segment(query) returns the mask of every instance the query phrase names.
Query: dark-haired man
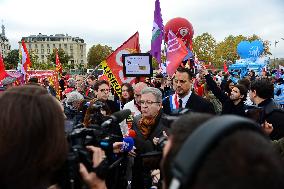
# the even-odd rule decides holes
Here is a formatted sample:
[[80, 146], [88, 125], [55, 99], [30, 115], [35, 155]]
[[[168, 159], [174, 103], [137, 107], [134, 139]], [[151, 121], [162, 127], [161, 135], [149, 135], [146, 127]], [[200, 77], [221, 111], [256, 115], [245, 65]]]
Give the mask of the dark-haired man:
[[164, 99], [163, 104], [163, 109], [164, 113], [169, 114], [173, 114], [176, 110], [184, 108], [188, 109], [195, 112], [204, 112], [208, 113], [215, 114], [214, 108], [212, 104], [210, 102], [203, 98], [195, 94], [192, 90], [193, 79], [193, 75], [189, 69], [181, 67], [179, 67], [176, 72], [174, 78], [173, 82], [174, 86], [175, 94], [172, 95]]
[[201, 74], [205, 77], [206, 81], [207, 84], [209, 88], [222, 104], [222, 110], [221, 114], [233, 114], [243, 116], [247, 115], [245, 114], [246, 106], [244, 105], [244, 101], [246, 100], [248, 90], [247, 89], [244, 85], [240, 84], [238, 84], [233, 87], [229, 96], [223, 92], [222, 91], [217, 85], [216, 83], [206, 69], [204, 69]]
[[106, 104], [110, 110], [111, 111], [107, 113], [113, 114], [111, 113], [113, 113], [120, 110], [120, 108], [118, 104], [111, 100], [109, 100], [110, 90], [109, 82], [104, 80], [99, 80], [101, 81], [97, 81], [94, 86], [94, 89], [97, 100], [99, 100], [105, 103], [107, 103]]
[[274, 86], [272, 82], [268, 79], [264, 78], [260, 78], [262, 79], [257, 79], [252, 82], [249, 94], [251, 101], [259, 107], [263, 109], [263, 113], [259, 116], [261, 116], [261, 120], [265, 120], [272, 125], [274, 129], [270, 135], [270, 138], [274, 140], [280, 139], [280, 138], [284, 137], [284, 121], [283, 117], [284, 115], [283, 110], [279, 105], [275, 103], [273, 99], [274, 93]]

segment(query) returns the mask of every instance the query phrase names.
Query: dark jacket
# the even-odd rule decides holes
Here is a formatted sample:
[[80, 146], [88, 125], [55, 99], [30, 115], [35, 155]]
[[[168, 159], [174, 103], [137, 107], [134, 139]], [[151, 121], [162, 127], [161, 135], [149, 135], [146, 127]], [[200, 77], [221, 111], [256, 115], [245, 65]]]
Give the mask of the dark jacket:
[[232, 100], [231, 101], [228, 95], [227, 95], [223, 92], [221, 90], [211, 76], [209, 74], [205, 76], [206, 82], [209, 88], [212, 92], [219, 100], [222, 104], [222, 110], [221, 114], [233, 114], [241, 116], [246, 116], [245, 112], [246, 108], [243, 101], [240, 102], [236, 105], [234, 104]]
[[119, 105], [115, 102], [111, 100], [109, 100], [105, 101], [105, 102], [107, 106], [110, 110], [111, 114], [115, 112], [120, 111], [120, 109]]
[[[194, 112], [198, 112], [205, 113], [215, 114], [215, 111], [213, 106], [212, 103], [201, 97], [197, 95], [193, 92], [192, 93], [187, 102], [185, 108], [186, 108]], [[165, 114], [169, 114], [173, 113], [170, 106], [170, 98], [168, 97], [163, 100], [163, 111]]]
[[136, 151], [137, 155], [134, 159], [134, 164], [132, 170], [132, 189], [139, 189], [150, 188], [152, 182], [150, 174], [150, 168], [148, 167], [150, 162], [146, 163], [145, 160], [147, 160], [146, 158], [142, 158], [140, 154], [146, 154], [144, 153], [155, 151], [156, 147], [153, 142], [153, 138], [156, 137], [160, 138], [163, 134], [163, 130], [167, 132], [169, 128], [168, 123], [168, 122], [165, 118], [166, 115], [162, 113], [162, 114], [158, 115], [156, 119], [156, 123], [149, 136], [147, 139], [145, 139], [138, 127], [139, 120], [141, 119], [141, 115], [134, 117], [133, 122], [133, 129], [136, 133], [135, 142]]
[[260, 107], [264, 109], [264, 117], [263, 119], [265, 120], [273, 126], [273, 130], [271, 134], [270, 133], [270, 138], [273, 140], [277, 140], [283, 137], [284, 137], [284, 113], [283, 109], [276, 104], [273, 99], [267, 99], [265, 100], [259, 104], [258, 103], [258, 107]]

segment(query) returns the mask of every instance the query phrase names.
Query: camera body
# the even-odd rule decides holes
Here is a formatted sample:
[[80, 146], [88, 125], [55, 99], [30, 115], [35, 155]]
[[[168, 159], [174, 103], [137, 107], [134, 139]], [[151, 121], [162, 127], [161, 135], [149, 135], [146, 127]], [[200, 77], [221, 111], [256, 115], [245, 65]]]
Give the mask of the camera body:
[[[113, 143], [115, 142], [122, 141], [122, 136], [119, 124], [115, 121], [110, 121], [115, 118], [109, 116], [105, 116], [100, 113], [100, 109], [104, 106], [102, 103], [97, 103], [92, 106], [91, 114], [90, 115], [91, 123], [87, 128], [83, 124], [79, 124], [73, 127], [73, 129], [66, 135], [69, 145], [69, 150], [67, 160], [64, 165], [60, 171], [59, 186], [63, 189], [78, 188], [82, 188], [84, 185], [79, 172], [79, 163], [83, 164], [89, 172], [95, 172], [100, 179], [105, 179], [111, 165], [116, 159], [116, 157], [113, 153]], [[95, 168], [93, 166], [92, 155], [85, 146], [92, 146], [99, 147], [105, 151], [106, 158], [99, 166]]]

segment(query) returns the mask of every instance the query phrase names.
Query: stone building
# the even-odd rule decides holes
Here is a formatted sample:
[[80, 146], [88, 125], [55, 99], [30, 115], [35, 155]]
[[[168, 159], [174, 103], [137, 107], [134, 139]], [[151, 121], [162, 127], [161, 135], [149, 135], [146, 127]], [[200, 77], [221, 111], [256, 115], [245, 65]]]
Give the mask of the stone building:
[[38, 56], [39, 63], [40, 62], [47, 62], [47, 60], [48, 56], [52, 53], [54, 49], [63, 49], [65, 53], [69, 55], [71, 57], [69, 62], [70, 64], [74, 64], [75, 66], [80, 64], [85, 65], [87, 64], [86, 49], [86, 43], [84, 43], [84, 40], [78, 37], [74, 37], [67, 35], [69, 34], [63, 35], [65, 34], [45, 35], [44, 35], [40, 33], [37, 35], [31, 35], [27, 37], [22, 37], [22, 39], [19, 43], [19, 44], [21, 48], [21, 41], [24, 40], [27, 48], [30, 54], [34, 53], [34, 54]]

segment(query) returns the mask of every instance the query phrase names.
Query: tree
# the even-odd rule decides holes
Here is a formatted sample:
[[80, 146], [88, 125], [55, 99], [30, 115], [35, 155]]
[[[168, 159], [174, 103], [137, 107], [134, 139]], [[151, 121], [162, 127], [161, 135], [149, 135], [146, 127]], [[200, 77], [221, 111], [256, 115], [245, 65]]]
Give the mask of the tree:
[[5, 69], [9, 70], [7, 69], [16, 69], [17, 67], [17, 65], [19, 61], [19, 50], [17, 49], [13, 49], [15, 50], [11, 50], [8, 54], [6, 58], [4, 58], [5, 68]]
[[[70, 59], [72, 57], [67, 54], [66, 54], [64, 50], [60, 48], [58, 51], [58, 54], [60, 62], [62, 66], [63, 70], [67, 70], [72, 69], [74, 68], [74, 64], [68, 64], [68, 63]], [[54, 67], [54, 69], [56, 65], [55, 61], [56, 63], [55, 59], [56, 55], [56, 49], [53, 49], [53, 52], [48, 56], [48, 60], [47, 64], [51, 63]]]
[[88, 53], [87, 59], [88, 61], [88, 67], [91, 68], [95, 67], [101, 63], [104, 60], [113, 52], [112, 48], [106, 45], [103, 45], [99, 44], [97, 45], [93, 45], [90, 49]]
[[237, 53], [237, 46], [241, 41], [246, 40], [246, 39], [247, 38], [242, 35], [235, 36], [231, 35], [230, 35], [224, 39], [224, 40], [217, 44], [216, 51], [216, 59], [215, 64], [217, 67], [221, 67], [225, 61], [230, 61], [235, 62], [239, 57]]
[[193, 39], [193, 50], [196, 55], [197, 55], [198, 59], [204, 61], [208, 64], [210, 62], [214, 62], [215, 60], [216, 41], [212, 35], [206, 32], [199, 36]]
[[29, 55], [30, 55], [31, 67], [32, 69], [37, 70], [47, 70], [54, 69], [55, 66], [49, 61], [47, 62], [39, 62], [39, 58], [37, 54], [33, 51], [31, 51]]

